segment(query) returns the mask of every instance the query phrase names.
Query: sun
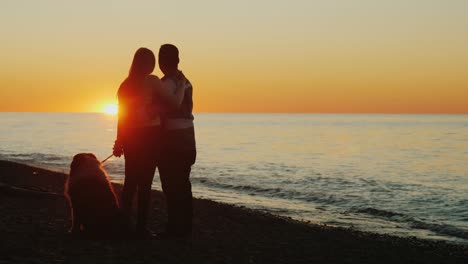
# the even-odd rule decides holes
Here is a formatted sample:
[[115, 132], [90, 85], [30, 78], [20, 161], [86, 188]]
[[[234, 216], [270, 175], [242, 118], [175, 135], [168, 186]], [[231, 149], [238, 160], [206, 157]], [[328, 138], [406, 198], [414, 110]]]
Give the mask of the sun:
[[105, 113], [111, 115], [116, 115], [118, 112], [118, 105], [116, 104], [108, 104], [103, 107], [103, 113]]

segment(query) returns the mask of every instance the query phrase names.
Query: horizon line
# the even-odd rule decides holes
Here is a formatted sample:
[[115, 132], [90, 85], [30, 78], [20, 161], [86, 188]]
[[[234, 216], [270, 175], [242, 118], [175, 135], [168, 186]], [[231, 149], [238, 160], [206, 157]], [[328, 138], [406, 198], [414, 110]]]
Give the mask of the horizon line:
[[[292, 114], [290, 115], [299, 114], [346, 114], [355, 115], [359, 114], [380, 115], [468, 115], [468, 112], [464, 113], [458, 113], [436, 112], [192, 112], [195, 114]], [[66, 114], [64, 113], [71, 114], [107, 114], [102, 112], [96, 111], [0, 111], [0, 113], [61, 113]]]

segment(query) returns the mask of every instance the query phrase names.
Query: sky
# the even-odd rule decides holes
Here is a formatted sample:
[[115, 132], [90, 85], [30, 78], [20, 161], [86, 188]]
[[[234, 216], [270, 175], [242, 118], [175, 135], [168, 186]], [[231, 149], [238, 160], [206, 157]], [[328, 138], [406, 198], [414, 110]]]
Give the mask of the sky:
[[[365, 0], [287, 0], [247, 0], [225, 1], [221, 0], [151, 1], [102, 1], [2, 0], [0, 4], [0, 111], [38, 112], [100, 112], [106, 104], [115, 103], [118, 86], [127, 75], [134, 52], [140, 47], [151, 48], [156, 54], [161, 44], [173, 43], [180, 48], [181, 68], [194, 85], [194, 112], [265, 112], [312, 113], [468, 113], [468, 0], [397, 0], [387, 1]], [[153, 74], [163, 76], [157, 68]]]

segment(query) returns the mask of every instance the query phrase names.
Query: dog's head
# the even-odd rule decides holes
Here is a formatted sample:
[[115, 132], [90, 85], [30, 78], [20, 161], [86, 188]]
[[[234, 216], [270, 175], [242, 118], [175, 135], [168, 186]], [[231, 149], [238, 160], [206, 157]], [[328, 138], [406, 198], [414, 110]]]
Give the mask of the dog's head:
[[74, 156], [70, 167], [71, 171], [75, 171], [83, 169], [89, 169], [96, 168], [100, 167], [101, 163], [94, 154], [90, 153], [79, 153]]

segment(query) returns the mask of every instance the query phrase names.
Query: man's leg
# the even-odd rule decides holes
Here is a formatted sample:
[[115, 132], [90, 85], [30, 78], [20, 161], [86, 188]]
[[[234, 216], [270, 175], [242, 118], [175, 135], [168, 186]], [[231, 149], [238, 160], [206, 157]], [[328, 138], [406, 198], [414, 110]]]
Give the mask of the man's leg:
[[166, 197], [168, 217], [168, 222], [167, 231], [176, 235], [186, 235], [191, 234], [193, 213], [191, 184], [190, 179], [191, 165], [195, 163], [196, 153], [194, 133], [194, 128], [188, 129], [172, 130], [167, 131], [165, 138], [165, 145], [161, 157], [161, 162], [158, 168], [160, 173], [163, 191]]
[[168, 221], [166, 231], [169, 233], [176, 235], [187, 235], [191, 233], [192, 229], [192, 220], [193, 214], [192, 197], [191, 184], [189, 178], [191, 169], [190, 166], [183, 166], [181, 164], [178, 166], [166, 166], [162, 165], [158, 167], [161, 179], [162, 188], [166, 198], [167, 206]]
[[193, 207], [192, 194], [191, 183], [189, 178], [191, 170], [191, 166], [183, 166], [174, 169], [175, 182], [174, 185], [177, 186], [177, 191], [178, 195], [174, 198], [174, 207], [176, 208], [175, 217], [176, 217], [177, 233], [181, 235], [187, 235], [191, 234], [192, 230]]

